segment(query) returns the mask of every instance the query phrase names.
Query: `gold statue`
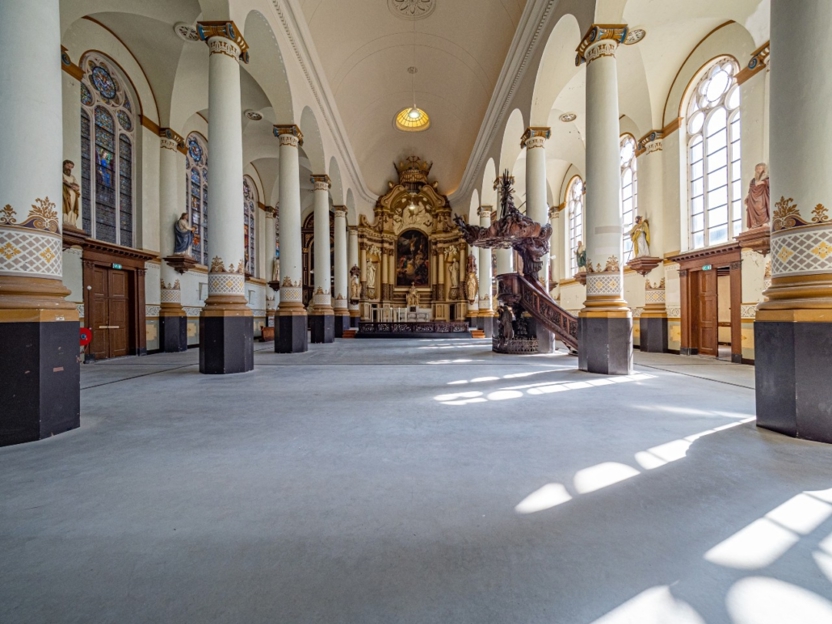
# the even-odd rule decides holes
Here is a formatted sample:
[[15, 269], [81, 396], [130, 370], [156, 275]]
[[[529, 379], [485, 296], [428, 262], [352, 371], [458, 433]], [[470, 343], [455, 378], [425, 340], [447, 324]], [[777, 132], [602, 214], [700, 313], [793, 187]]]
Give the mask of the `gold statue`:
[[636, 258], [650, 256], [650, 248], [649, 250], [650, 239], [649, 222], [640, 216], [637, 216], [633, 227], [628, 234], [633, 244], [633, 257]]

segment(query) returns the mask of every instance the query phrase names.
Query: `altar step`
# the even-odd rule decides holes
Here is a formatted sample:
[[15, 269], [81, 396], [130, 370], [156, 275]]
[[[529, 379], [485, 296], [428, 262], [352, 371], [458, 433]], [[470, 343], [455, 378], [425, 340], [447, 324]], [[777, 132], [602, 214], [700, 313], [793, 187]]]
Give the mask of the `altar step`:
[[484, 331], [485, 330], [472, 328], [471, 331], [470, 329], [472, 338], [477, 338], [482, 339], [486, 338], [486, 336]]
[[358, 330], [354, 328], [349, 328], [351, 329], [344, 329], [343, 332], [342, 338], [345, 339], [355, 339]]

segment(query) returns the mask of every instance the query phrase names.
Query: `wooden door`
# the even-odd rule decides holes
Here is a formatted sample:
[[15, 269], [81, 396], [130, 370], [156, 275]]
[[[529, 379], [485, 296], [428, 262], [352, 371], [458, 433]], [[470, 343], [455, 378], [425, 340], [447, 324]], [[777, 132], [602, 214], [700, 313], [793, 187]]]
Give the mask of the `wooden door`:
[[90, 291], [91, 317], [88, 325], [92, 332], [92, 341], [90, 347], [90, 353], [96, 359], [105, 359], [109, 357], [109, 280], [108, 269], [96, 266], [92, 269], [92, 290]]
[[109, 346], [109, 357], [118, 357], [127, 355], [129, 351], [129, 278], [128, 272], [117, 270], [108, 270], [109, 278], [108, 318], [109, 332], [108, 342]]
[[701, 355], [718, 356], [718, 318], [717, 295], [717, 270], [699, 271], [699, 352]]

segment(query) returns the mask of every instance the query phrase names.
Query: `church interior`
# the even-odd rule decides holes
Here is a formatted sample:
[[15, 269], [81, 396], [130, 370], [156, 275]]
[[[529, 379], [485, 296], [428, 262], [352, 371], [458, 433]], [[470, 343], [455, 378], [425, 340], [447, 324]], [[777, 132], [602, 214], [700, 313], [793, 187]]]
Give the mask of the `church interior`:
[[832, 81], [821, 69], [832, 5], [824, 0], [35, 0], [0, 2], [0, 113], [0, 507], [0, 622], [657, 623], [832, 623], [832, 215], [830, 108]]

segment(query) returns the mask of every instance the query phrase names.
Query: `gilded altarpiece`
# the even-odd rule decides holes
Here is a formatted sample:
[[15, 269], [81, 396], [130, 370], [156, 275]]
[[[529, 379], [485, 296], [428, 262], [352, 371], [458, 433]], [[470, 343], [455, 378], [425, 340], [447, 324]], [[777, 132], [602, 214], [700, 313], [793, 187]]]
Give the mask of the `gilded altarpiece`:
[[452, 211], [448, 198], [438, 191], [438, 182], [428, 180], [432, 164], [413, 156], [396, 165], [398, 182], [388, 182], [389, 190], [376, 201], [372, 223], [363, 214], [358, 221], [361, 292], [361, 315], [363, 320], [372, 322], [374, 313], [380, 318], [407, 307], [408, 294], [413, 287], [418, 294], [419, 309], [430, 309], [433, 320], [465, 320], [467, 311], [464, 288], [467, 254], [467, 245], [452, 222]]

